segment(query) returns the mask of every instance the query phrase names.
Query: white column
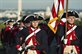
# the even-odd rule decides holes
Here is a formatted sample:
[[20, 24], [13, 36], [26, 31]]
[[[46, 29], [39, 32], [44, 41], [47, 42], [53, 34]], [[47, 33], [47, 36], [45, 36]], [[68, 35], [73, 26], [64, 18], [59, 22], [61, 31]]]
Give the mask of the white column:
[[18, 0], [18, 19], [16, 20], [20, 20], [21, 19], [22, 9], [22, 0]]

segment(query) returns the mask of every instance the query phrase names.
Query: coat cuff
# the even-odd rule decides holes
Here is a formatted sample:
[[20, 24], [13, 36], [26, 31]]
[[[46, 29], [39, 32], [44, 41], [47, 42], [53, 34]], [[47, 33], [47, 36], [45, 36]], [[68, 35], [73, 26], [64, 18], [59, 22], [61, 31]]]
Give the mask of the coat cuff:
[[22, 47], [20, 45], [16, 45], [17, 50], [22, 51]]
[[62, 18], [60, 22], [60, 25], [64, 26], [66, 21], [67, 21], [66, 18]]

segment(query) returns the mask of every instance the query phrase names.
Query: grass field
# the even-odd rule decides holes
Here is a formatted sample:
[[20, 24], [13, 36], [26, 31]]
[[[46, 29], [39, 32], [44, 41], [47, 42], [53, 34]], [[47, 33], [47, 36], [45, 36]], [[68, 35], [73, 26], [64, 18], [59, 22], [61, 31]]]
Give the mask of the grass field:
[[[2, 21], [0, 24], [0, 32], [1, 34], [1, 29], [4, 28], [4, 23]], [[2, 46], [1, 40], [0, 43], [0, 48], [4, 48]], [[1, 38], [0, 37], [0, 39], [1, 39]]]

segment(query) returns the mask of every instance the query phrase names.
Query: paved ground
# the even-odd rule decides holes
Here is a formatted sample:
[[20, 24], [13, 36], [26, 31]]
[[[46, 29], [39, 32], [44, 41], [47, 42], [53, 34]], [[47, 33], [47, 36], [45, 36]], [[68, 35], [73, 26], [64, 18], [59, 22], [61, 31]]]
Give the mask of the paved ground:
[[4, 49], [0, 49], [0, 54], [4, 54]]
[[2, 47], [1, 40], [0, 43], [0, 54], [4, 54], [4, 50], [5, 51]]

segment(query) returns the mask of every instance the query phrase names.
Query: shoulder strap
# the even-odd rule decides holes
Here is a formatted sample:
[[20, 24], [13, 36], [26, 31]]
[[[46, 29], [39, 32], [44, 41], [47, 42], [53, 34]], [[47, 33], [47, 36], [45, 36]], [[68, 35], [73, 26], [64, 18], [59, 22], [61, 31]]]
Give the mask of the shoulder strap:
[[[76, 25], [68, 31], [66, 32], [66, 36], [72, 32], [72, 31], [76, 29], [77, 26]], [[61, 39], [62, 41], [64, 38], [64, 34]]]
[[26, 37], [25, 42], [31, 37], [35, 34], [37, 33], [42, 29], [38, 29], [34, 32], [33, 32]]
[[76, 25], [68, 31], [67, 30], [66, 35], [70, 34], [73, 30], [75, 30], [77, 26]]

